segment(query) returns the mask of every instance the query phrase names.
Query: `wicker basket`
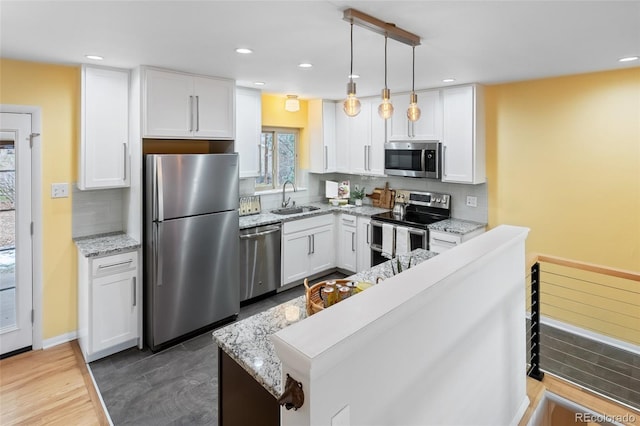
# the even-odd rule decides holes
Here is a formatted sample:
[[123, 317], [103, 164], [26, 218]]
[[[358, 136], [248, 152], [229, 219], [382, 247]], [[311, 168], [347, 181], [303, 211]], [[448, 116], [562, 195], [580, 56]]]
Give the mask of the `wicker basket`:
[[[321, 290], [327, 283], [327, 281], [323, 281], [315, 284], [309, 287], [307, 278], [304, 282], [306, 298], [306, 310], [308, 315], [310, 316], [324, 309], [324, 305], [320, 295]], [[331, 280], [338, 284], [345, 285], [352, 280], [338, 279], [336, 280]]]

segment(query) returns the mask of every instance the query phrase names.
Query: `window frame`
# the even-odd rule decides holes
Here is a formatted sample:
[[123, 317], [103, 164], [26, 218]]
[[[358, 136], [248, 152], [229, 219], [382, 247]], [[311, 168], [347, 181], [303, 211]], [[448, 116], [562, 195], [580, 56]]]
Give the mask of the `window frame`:
[[[293, 173], [294, 177], [293, 181], [294, 187], [298, 178], [298, 159], [300, 143], [300, 128], [293, 128], [269, 126], [263, 126], [261, 130], [261, 144], [262, 142], [262, 133], [273, 133], [272, 174], [272, 185], [258, 183], [256, 178], [255, 189], [256, 192], [265, 192], [279, 190], [283, 187], [279, 184], [277, 174], [279, 165], [278, 146], [278, 134], [283, 133], [294, 134], [295, 139], [294, 146], [294, 168]], [[259, 155], [258, 164], [260, 170], [262, 170], [262, 166], [263, 154]]]

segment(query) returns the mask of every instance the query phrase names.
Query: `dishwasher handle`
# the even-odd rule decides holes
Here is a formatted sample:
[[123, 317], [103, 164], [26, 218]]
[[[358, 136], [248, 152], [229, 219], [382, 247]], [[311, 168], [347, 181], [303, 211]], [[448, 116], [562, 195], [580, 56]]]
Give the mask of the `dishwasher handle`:
[[257, 233], [246, 234], [244, 235], [240, 235], [240, 239], [254, 239], [263, 236], [278, 232], [280, 231], [279, 227], [278, 229], [274, 229]]

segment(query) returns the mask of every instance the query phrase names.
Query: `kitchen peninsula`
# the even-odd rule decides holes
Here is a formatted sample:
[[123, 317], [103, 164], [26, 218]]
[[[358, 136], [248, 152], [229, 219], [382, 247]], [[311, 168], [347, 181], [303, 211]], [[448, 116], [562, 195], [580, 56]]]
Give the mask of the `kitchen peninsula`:
[[[280, 412], [276, 400], [282, 393], [282, 382], [281, 361], [277, 356], [271, 339], [271, 335], [307, 317], [305, 306], [305, 296], [301, 296], [246, 319], [227, 326], [213, 332], [213, 338], [219, 346], [219, 384], [218, 388], [219, 398], [219, 422], [220, 426], [238, 424], [256, 424], [255, 418], [261, 419], [261, 424], [265, 424], [266, 420], [275, 425], [279, 424]], [[392, 261], [387, 261], [368, 270], [348, 277], [351, 281], [366, 281], [375, 283], [378, 277], [385, 279], [393, 276]], [[410, 258], [412, 266], [434, 257], [435, 253], [418, 248], [409, 254], [400, 256], [401, 263], [405, 268]]]

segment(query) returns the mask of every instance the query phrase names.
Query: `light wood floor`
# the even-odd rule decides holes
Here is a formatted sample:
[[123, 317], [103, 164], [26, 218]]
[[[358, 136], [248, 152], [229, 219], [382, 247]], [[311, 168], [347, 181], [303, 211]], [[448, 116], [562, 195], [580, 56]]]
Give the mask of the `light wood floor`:
[[0, 361], [0, 425], [13, 425], [109, 425], [76, 341], [72, 341], [46, 350], [33, 351], [5, 359]]

